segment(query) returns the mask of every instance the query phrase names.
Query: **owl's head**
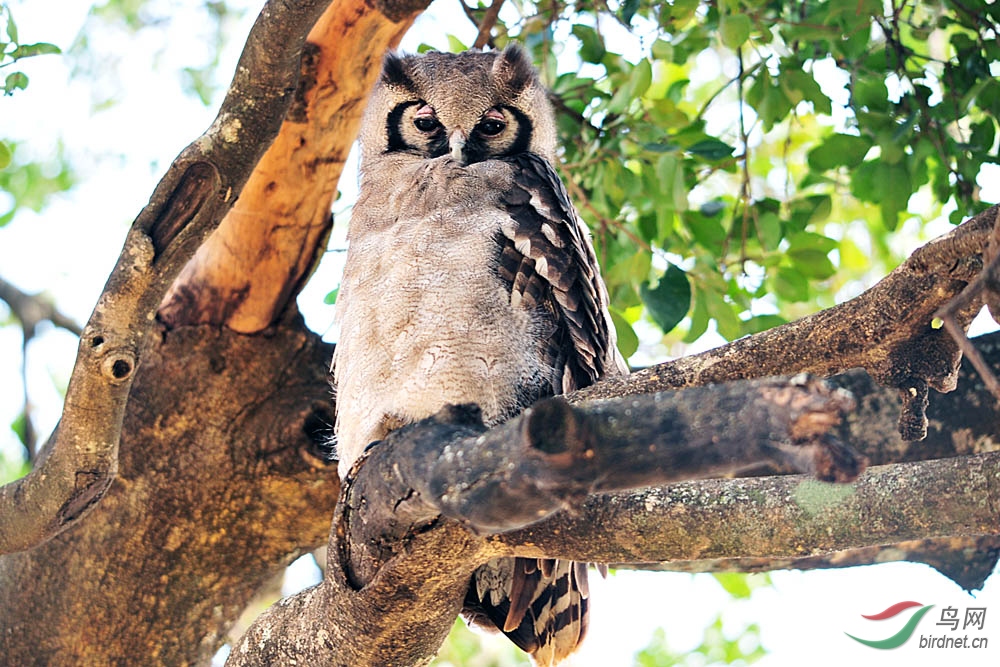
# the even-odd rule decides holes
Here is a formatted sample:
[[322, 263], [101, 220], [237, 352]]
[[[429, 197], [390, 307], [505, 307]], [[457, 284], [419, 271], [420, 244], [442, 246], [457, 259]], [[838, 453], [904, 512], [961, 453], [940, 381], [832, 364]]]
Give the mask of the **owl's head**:
[[514, 44], [501, 51], [471, 51], [455, 54], [432, 52], [421, 55], [386, 54], [380, 79], [373, 92], [362, 127], [361, 140], [363, 162], [383, 154], [397, 153], [424, 159], [448, 155], [465, 164], [532, 151], [551, 161], [555, 161], [556, 139], [555, 124], [546, 93], [526, 53]]

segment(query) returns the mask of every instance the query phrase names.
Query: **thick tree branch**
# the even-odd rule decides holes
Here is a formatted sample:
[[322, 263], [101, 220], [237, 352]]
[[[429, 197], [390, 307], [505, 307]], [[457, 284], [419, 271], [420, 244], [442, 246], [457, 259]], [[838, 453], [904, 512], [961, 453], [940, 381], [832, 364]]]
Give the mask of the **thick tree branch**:
[[429, 0], [377, 4], [349, 0], [334, 0], [309, 33], [301, 64], [301, 77], [291, 106], [278, 135], [256, 167], [236, 203], [214, 233], [202, 245], [172, 287], [159, 311], [159, 318], [171, 327], [201, 323], [224, 325], [243, 333], [256, 333], [273, 324], [294, 299], [325, 248], [332, 225], [331, 206], [347, 154], [358, 133], [365, 100], [380, 71], [382, 55], [387, 48], [395, 47], [416, 16], [429, 4]]
[[528, 555], [545, 554], [596, 562], [647, 562], [745, 557], [754, 558], [793, 558], [932, 537], [1000, 535], [1000, 452], [983, 455], [873, 467], [850, 486], [833, 486], [799, 476], [697, 481], [641, 491], [590, 497], [575, 513], [564, 512], [541, 524], [491, 538], [510, 552]]
[[[503, 443], [521, 436], [542, 447], [543, 453], [533, 455], [556, 463], [555, 479], [561, 462], [576, 476], [577, 468], [569, 464], [572, 449], [545, 447], [576, 435], [563, 428], [538, 432], [530, 414], [482, 435], [482, 427], [459, 410], [449, 409], [437, 417], [391, 435], [357, 469], [356, 492], [336, 512], [349, 518], [337, 526], [331, 540], [329, 575], [322, 585], [273, 608], [251, 628], [229, 665], [266, 665], [278, 655], [362, 666], [395, 662], [399, 628], [422, 627], [427, 635], [405, 639], [409, 660], [433, 654], [451, 618], [435, 616], [421, 605], [415, 611], [401, 601], [420, 603], [425, 590], [462, 597], [472, 567], [491, 557], [515, 555], [561, 557], [585, 561], [634, 563], [681, 560], [753, 558], [792, 559], [928, 537], [997, 535], [1000, 494], [1000, 453], [871, 469], [853, 485], [836, 486], [797, 476], [691, 482], [636, 491], [594, 495], [523, 529], [481, 537], [427, 515], [426, 505], [454, 507], [456, 497], [467, 495], [485, 502], [477, 484], [452, 488], [442, 470], [467, 471], [478, 481], [478, 461], [499, 444], [491, 464], [501, 473], [486, 480], [487, 489], [498, 479], [514, 479], [525, 457], [524, 451], [511, 461]], [[376, 567], [359, 574], [372, 580], [362, 587], [358, 571], [343, 567], [353, 558], [346, 544], [360, 545], [379, 560]], [[410, 491], [394, 505], [395, 521], [371, 508], [383, 500], [373, 489], [380, 484]], [[599, 414], [608, 417], [615, 403], [630, 407], [632, 421], [624, 430], [642, 430], [643, 401], [603, 403]], [[359, 655], [350, 644], [351, 634], [339, 635], [342, 622], [353, 631], [362, 617], [368, 641]], [[366, 515], [387, 530], [359, 541], [350, 535], [365, 527], [355, 519]], [[401, 448], [412, 447], [418, 461], [420, 452], [437, 444], [442, 455], [414, 465]], [[419, 466], [432, 482], [407, 484], [402, 480]], [[531, 510], [550, 508], [529, 495], [522, 521], [531, 521]], [[421, 562], [431, 554], [448, 554], [447, 564]], [[564, 412], [540, 421], [567, 424]], [[614, 484], [611, 471], [591, 486]], [[603, 465], [595, 454], [593, 469], [580, 472], [581, 479]], [[680, 445], [681, 466], [692, 452]], [[405, 536], [392, 544], [382, 537], [401, 533]], [[435, 600], [452, 614], [456, 604]], [[542, 492], [558, 493], [553, 486], [543, 486]], [[510, 492], [520, 495], [524, 489], [516, 485]], [[482, 501], [461, 507], [482, 508]], [[511, 516], [502, 506], [496, 515]], [[491, 514], [483, 523], [498, 523]], [[726, 437], [718, 445], [727, 450]]]
[[265, 336], [244, 336], [209, 326], [155, 331], [136, 374], [123, 427], [118, 474], [102, 501], [65, 532], [30, 550], [0, 557], [0, 665], [130, 665], [140, 663], [207, 666], [226, 638], [228, 630], [258, 590], [296, 558], [326, 541], [340, 484], [334, 467], [315, 468], [306, 454], [326, 440], [334, 417], [325, 370], [332, 350], [297, 319], [270, 328]]
[[[476, 407], [447, 407], [436, 416], [394, 432], [354, 466], [336, 515], [325, 582], [273, 608], [254, 624], [230, 659], [229, 665], [266, 665], [287, 654], [305, 662], [362, 665], [410, 664], [434, 654], [458, 609], [474, 568], [504, 550], [506, 544], [480, 536], [534, 523], [601, 489], [623, 488], [744, 469], [764, 461], [779, 461], [783, 466], [818, 471], [831, 478], [848, 479], [858, 474], [860, 463], [827, 435], [851, 400], [806, 379], [759, 381], [572, 407], [560, 397], [539, 403], [514, 420], [486, 432]], [[360, 623], [367, 639], [360, 653], [350, 641]], [[418, 607], [393, 605], [402, 591]], [[400, 629], [417, 624], [427, 632], [400, 634]]]
[[476, 406], [449, 407], [429, 419], [393, 433], [353, 470], [337, 532], [351, 538], [341, 541], [343, 568], [358, 588], [403, 546], [408, 535], [440, 517], [456, 520], [477, 534], [496, 534], [530, 525], [599, 491], [634, 488], [734, 473], [770, 462], [785, 470], [808, 471], [828, 480], [853, 480], [865, 464], [828, 435], [853, 402], [844, 394], [830, 391], [825, 385], [802, 378], [790, 382], [780, 379], [734, 383], [708, 388], [693, 388], [651, 396], [571, 406], [562, 398], [541, 401], [517, 418], [486, 432]]
[[[958, 346], [946, 331], [931, 326], [938, 309], [958, 295], [982, 268], [982, 254], [988, 246], [997, 209], [996, 205], [915, 251], [909, 259], [867, 291], [852, 300], [794, 322], [725, 345], [718, 348], [639, 371], [628, 377], [604, 381], [572, 395], [572, 401], [646, 393], [681, 387], [800, 372], [826, 376], [853, 368], [865, 368], [879, 383], [899, 390], [905, 402], [900, 424], [902, 437], [914, 441], [923, 437], [926, 424], [923, 412], [929, 387], [946, 393], [955, 387], [960, 357]], [[956, 314], [956, 320], [964, 332], [982, 304], [975, 301]]]
[[57, 534], [89, 511], [105, 493], [117, 471], [118, 446], [127, 398], [155, 311], [168, 287], [206, 235], [219, 223], [278, 129], [298, 77], [298, 63], [304, 35], [326, 5], [326, 0], [312, 0], [292, 5], [269, 1], [253, 27], [228, 93], [214, 124], [176, 158], [129, 232], [121, 256], [81, 337], [77, 359], [67, 392], [62, 419], [39, 466], [27, 476], [0, 489], [0, 554], [26, 549]]

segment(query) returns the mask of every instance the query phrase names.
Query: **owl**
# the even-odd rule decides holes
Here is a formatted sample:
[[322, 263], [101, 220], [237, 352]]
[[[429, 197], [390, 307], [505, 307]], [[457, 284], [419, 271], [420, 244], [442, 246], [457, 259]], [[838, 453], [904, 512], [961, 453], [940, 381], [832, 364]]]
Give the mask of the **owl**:
[[[628, 372], [618, 351], [608, 309], [608, 296], [588, 233], [554, 168], [557, 146], [555, 122], [546, 91], [526, 54], [514, 45], [500, 52], [431, 53], [408, 56], [388, 54], [362, 123], [359, 197], [350, 220], [345, 268], [336, 306], [340, 334], [333, 361], [333, 377], [337, 398], [336, 438], [342, 476], [367, 447], [398, 427], [429, 416], [447, 404], [477, 403], [488, 426], [502, 423], [539, 399], [590, 385], [603, 376]], [[588, 616], [587, 565], [565, 561], [519, 557], [493, 560], [475, 571], [465, 602], [465, 616], [475, 624], [501, 630], [540, 665], [555, 665], [576, 648], [586, 631]]]

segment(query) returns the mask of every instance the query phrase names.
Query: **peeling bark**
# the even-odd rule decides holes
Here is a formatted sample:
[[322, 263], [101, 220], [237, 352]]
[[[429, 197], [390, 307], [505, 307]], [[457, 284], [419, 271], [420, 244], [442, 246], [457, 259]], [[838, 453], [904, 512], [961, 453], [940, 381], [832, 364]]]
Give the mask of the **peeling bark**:
[[202, 245], [172, 287], [159, 310], [159, 318], [170, 326], [203, 323], [221, 324], [241, 333], [254, 333], [271, 325], [292, 302], [324, 250], [332, 226], [331, 207], [345, 160], [359, 130], [365, 100], [380, 71], [383, 52], [396, 46], [417, 15], [431, 2], [388, 3], [393, 20], [370, 4], [353, 0], [335, 0], [309, 33], [301, 62], [301, 76], [289, 111], [278, 135], [253, 172], [238, 200], [215, 232]]

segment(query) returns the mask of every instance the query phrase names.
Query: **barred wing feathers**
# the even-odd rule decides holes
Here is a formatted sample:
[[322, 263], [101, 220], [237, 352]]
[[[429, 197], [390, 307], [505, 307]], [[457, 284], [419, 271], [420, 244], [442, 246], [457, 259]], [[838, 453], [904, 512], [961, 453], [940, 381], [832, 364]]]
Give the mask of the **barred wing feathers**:
[[[498, 273], [510, 290], [511, 304], [522, 309], [542, 309], [548, 313], [556, 333], [540, 343], [539, 353], [554, 371], [548, 395], [566, 393], [589, 385], [605, 375], [626, 373], [628, 368], [616, 348], [614, 331], [608, 311], [608, 297], [586, 229], [573, 207], [564, 186], [550, 164], [536, 154], [524, 153], [507, 159], [514, 169], [514, 184], [500, 199], [510, 218], [497, 241], [499, 245]], [[496, 626], [531, 656], [538, 666], [555, 665], [575, 650], [585, 634], [588, 622], [587, 564], [569, 561], [517, 557], [493, 560], [476, 571], [464, 607], [470, 621], [483, 627]]]

